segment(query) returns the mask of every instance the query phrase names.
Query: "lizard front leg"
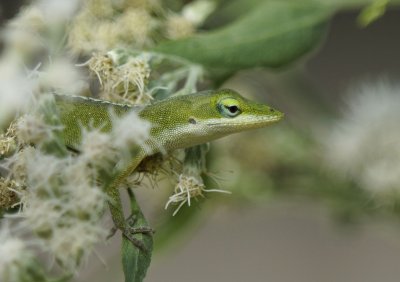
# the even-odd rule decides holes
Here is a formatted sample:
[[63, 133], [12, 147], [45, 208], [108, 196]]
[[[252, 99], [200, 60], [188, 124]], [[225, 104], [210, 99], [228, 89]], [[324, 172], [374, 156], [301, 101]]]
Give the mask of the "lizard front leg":
[[133, 228], [134, 223], [135, 219], [135, 214], [133, 214], [126, 219], [125, 218], [121, 201], [119, 188], [121, 187], [125, 179], [132, 173], [133, 173], [145, 156], [145, 154], [140, 154], [139, 152], [136, 156], [125, 169], [121, 170], [117, 169], [117, 171], [113, 173], [114, 177], [106, 186], [105, 191], [109, 197], [108, 203], [111, 214], [115, 227], [113, 228], [109, 237], [111, 237], [118, 229], [122, 231], [123, 235], [133, 243], [137, 247], [143, 251], [147, 251], [141, 241], [133, 237], [134, 234], [140, 233], [149, 235], [153, 235], [153, 230], [147, 226], [143, 227], [137, 227]]

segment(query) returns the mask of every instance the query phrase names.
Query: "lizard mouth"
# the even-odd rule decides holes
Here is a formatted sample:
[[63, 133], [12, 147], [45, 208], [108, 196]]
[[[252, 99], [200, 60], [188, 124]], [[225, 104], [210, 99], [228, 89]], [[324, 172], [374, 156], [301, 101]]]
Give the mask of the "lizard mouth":
[[254, 126], [258, 126], [262, 127], [263, 125], [267, 125], [272, 123], [277, 122], [283, 118], [284, 114], [279, 114], [281, 115], [268, 116], [252, 118], [240, 119], [242, 120], [234, 119], [224, 119], [222, 120], [220, 119], [206, 124], [211, 127], [228, 126], [230, 127], [235, 126], [239, 127], [248, 126], [251, 128]]

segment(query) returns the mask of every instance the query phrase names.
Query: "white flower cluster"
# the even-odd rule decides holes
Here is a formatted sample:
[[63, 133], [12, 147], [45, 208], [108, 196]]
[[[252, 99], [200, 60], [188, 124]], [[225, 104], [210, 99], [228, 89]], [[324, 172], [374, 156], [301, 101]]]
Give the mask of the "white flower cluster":
[[[82, 73], [67, 58], [56, 58], [52, 61], [46, 64], [36, 63], [30, 68], [25, 65], [37, 59], [41, 53], [47, 52], [60, 46], [54, 46], [55, 43], [50, 44], [50, 39], [46, 36], [46, 29], [49, 23], [44, 20], [43, 10], [39, 9], [39, 5], [32, 5], [21, 11], [19, 15], [6, 26], [2, 33], [4, 43], [4, 47], [2, 55], [0, 59], [0, 129], [6, 125], [14, 115], [25, 112], [32, 107], [32, 103], [36, 100], [38, 95], [51, 91], [56, 91], [63, 94], [76, 94], [81, 92], [88, 87], [87, 82], [84, 82]], [[52, 2], [47, 0], [40, 3]]]
[[97, 129], [83, 131], [83, 138], [80, 148], [81, 154], [74, 156], [67, 155], [61, 158], [41, 150], [42, 144], [57, 137], [55, 133], [61, 129], [56, 126], [47, 126], [41, 118], [34, 115], [25, 118], [17, 124], [16, 134], [21, 144], [28, 144], [33, 142], [37, 144], [36, 148], [25, 145], [24, 149], [18, 152], [7, 161], [12, 178], [17, 184], [27, 188], [11, 190], [19, 195], [22, 210], [15, 215], [8, 215], [9, 218], [22, 218], [20, 225], [23, 230], [30, 230], [35, 234], [40, 247], [49, 254], [54, 256], [63, 269], [72, 273], [90, 253], [95, 243], [104, 240], [107, 230], [103, 228], [100, 222], [106, 206], [107, 197], [99, 183], [100, 171], [108, 171], [119, 161], [129, 161], [131, 152], [127, 149], [142, 144], [149, 138], [150, 123], [142, 120], [133, 112], [120, 119], [113, 113], [113, 131], [109, 134], [104, 133]]
[[21, 226], [27, 230], [32, 230], [40, 240], [42, 248], [52, 254], [66, 270], [73, 271], [90, 252], [94, 244], [104, 238], [106, 232], [100, 222], [106, 203], [107, 197], [96, 183], [97, 172], [86, 162], [85, 157], [69, 157], [61, 158], [44, 153], [31, 147], [27, 147], [15, 156], [15, 160], [11, 167], [14, 177], [21, 183], [25, 183], [27, 188], [18, 192], [23, 209], [15, 216], [22, 218]]
[[20, 239], [16, 238], [9, 233], [9, 227], [5, 225], [0, 225], [0, 277], [1, 281], [7, 282], [22, 281], [28, 277], [27, 273], [31, 270], [32, 266], [32, 254], [29, 250], [28, 246]]
[[209, 149], [209, 144], [204, 144], [198, 146], [186, 149], [182, 168], [182, 172], [178, 176], [178, 180], [174, 190], [174, 194], [170, 196], [165, 206], [166, 210], [170, 204], [177, 204], [178, 206], [173, 213], [173, 217], [182, 208], [184, 204], [191, 205], [191, 198], [197, 199], [199, 197], [205, 197], [204, 193], [214, 192], [230, 194], [232, 192], [220, 189], [206, 189], [206, 188], [201, 175], [206, 174], [211, 175], [207, 173], [206, 164], [206, 155]]
[[154, 16], [160, 8], [159, 0], [144, 1], [136, 0], [123, 0], [119, 1], [99, 0], [87, 0], [83, 8], [73, 22], [68, 39], [69, 46], [74, 53], [90, 53], [94, 51], [104, 52], [119, 47], [141, 48], [151, 46], [153, 42], [154, 35], [159, 27], [159, 18]]
[[192, 175], [180, 174], [178, 179], [178, 183], [176, 185], [174, 190], [174, 194], [170, 196], [165, 206], [166, 210], [170, 204], [179, 204], [173, 213], [174, 217], [182, 207], [186, 202], [188, 206], [191, 206], [191, 199], [193, 198], [195, 199], [199, 197], [205, 197], [203, 193], [215, 192], [222, 193], [231, 194], [231, 192], [225, 190], [219, 189], [206, 189], [203, 180], [199, 176], [197, 177]]
[[205, 20], [216, 8], [216, 4], [214, 1], [206, 0], [197, 0], [189, 3], [184, 6], [180, 14], [172, 13], [169, 14], [165, 23], [166, 27], [166, 37], [170, 39], [178, 39], [187, 37], [194, 34], [197, 26], [198, 28]]
[[390, 85], [387, 81], [374, 84], [366, 84], [361, 87], [350, 96], [348, 102], [349, 106], [342, 119], [335, 124], [330, 130], [330, 134], [325, 135], [323, 140], [326, 159], [330, 165], [343, 174], [354, 179], [363, 187], [374, 193], [383, 193], [400, 192], [400, 133], [399, 129], [400, 119], [400, 85]]
[[13, 60], [9, 59], [0, 60], [0, 128], [4, 127], [16, 112], [22, 112], [27, 110], [33, 99], [34, 91], [37, 87], [37, 80], [19, 69], [20, 66]]
[[[41, 251], [54, 258], [65, 273], [73, 273], [91, 251], [95, 243], [102, 241], [109, 231], [100, 224], [108, 199], [98, 181], [99, 171], [106, 165], [119, 159], [123, 153], [116, 156], [119, 146], [125, 148], [135, 142], [143, 142], [148, 136], [149, 125], [135, 116], [129, 115], [130, 121], [115, 119], [113, 136], [94, 130], [83, 133], [82, 154], [75, 156], [68, 155], [61, 157], [51, 153], [44, 145], [55, 139], [61, 127], [47, 124], [43, 115], [37, 115], [38, 109], [45, 94], [52, 93], [78, 95], [85, 91], [88, 86], [86, 79], [70, 59], [60, 55], [56, 32], [62, 31], [59, 25], [69, 20], [81, 1], [56, 1], [40, 0], [27, 7], [2, 32], [5, 45], [0, 61], [0, 133], [4, 131], [15, 116], [25, 116], [16, 123], [18, 129], [12, 133], [0, 134], [0, 194], [2, 198], [1, 205], [6, 208], [21, 202], [21, 210], [15, 214], [5, 214], [8, 220], [19, 224], [11, 230], [8, 226], [1, 226], [4, 232], [0, 234], [0, 281], [29, 281], [34, 272], [31, 268], [42, 269], [36, 260], [36, 252]], [[134, 80], [135, 85], [142, 89], [148, 72], [144, 67], [143, 81]], [[33, 62], [36, 66], [32, 71], [24, 64]], [[48, 54], [50, 58], [38, 56], [41, 52]], [[126, 130], [137, 125], [137, 132]], [[42, 58], [44, 63], [36, 63], [38, 58]], [[129, 72], [125, 71], [125, 77], [132, 77]], [[26, 233], [32, 234], [23, 238], [19, 236]], [[117, 135], [118, 142], [111, 141]], [[28, 145], [35, 143], [35, 148]], [[139, 68], [140, 62], [136, 62]]]
[[96, 74], [102, 87], [101, 98], [108, 100], [129, 104], [136, 103], [142, 103], [146, 101], [152, 98], [147, 92], [146, 88], [150, 75], [149, 57], [143, 56], [129, 57], [127, 61], [122, 63], [120, 62], [121, 58], [120, 54], [116, 51], [109, 51], [106, 55], [98, 54], [94, 54], [92, 58], [86, 63], [91, 71]]

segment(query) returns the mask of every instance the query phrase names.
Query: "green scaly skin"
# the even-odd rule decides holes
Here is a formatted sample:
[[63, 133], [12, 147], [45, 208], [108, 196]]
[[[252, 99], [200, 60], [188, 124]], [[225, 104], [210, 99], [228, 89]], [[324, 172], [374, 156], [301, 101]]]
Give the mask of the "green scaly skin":
[[159, 152], [163, 153], [177, 149], [189, 147], [201, 144], [235, 133], [247, 130], [264, 127], [281, 119], [284, 115], [266, 105], [247, 100], [233, 90], [225, 89], [213, 91], [207, 91], [186, 95], [173, 97], [142, 107], [133, 107], [125, 105], [120, 105], [97, 100], [77, 97], [72, 98], [58, 97], [56, 102], [64, 129], [63, 134], [67, 146], [79, 151], [82, 127], [91, 128], [99, 127], [103, 132], [109, 132], [112, 128], [111, 110], [116, 115], [121, 117], [130, 111], [138, 112], [139, 117], [151, 123], [150, 138], [141, 146], [133, 150], [133, 158], [129, 164], [124, 164], [116, 170], [115, 177], [106, 184], [106, 191], [112, 200], [109, 205], [115, 225], [130, 239], [130, 232], [127, 228], [122, 210], [118, 188], [124, 180], [128, 176], [134, 171], [145, 157]]

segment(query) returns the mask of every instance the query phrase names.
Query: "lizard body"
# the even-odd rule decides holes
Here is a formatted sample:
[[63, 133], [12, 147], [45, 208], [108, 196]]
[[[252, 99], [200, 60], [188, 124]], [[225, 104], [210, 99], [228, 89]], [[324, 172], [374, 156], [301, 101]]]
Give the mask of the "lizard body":
[[150, 137], [134, 154], [129, 164], [125, 164], [118, 171], [116, 177], [106, 184], [106, 191], [112, 199], [110, 203], [110, 209], [116, 226], [123, 231], [125, 236], [130, 236], [125, 232], [126, 227], [117, 187], [136, 169], [143, 159], [155, 153], [171, 151], [176, 149], [190, 147], [204, 143], [235, 133], [247, 130], [264, 127], [281, 119], [284, 115], [264, 104], [257, 103], [246, 99], [233, 90], [226, 89], [222, 90], [200, 92], [188, 95], [176, 96], [141, 107], [123, 105], [92, 99], [76, 97], [57, 97], [56, 102], [62, 123], [64, 127], [63, 132], [65, 142], [67, 146], [79, 151], [82, 127], [99, 128], [106, 133], [112, 130], [112, 120], [111, 111], [118, 116], [123, 116], [131, 111], [136, 111], [141, 119], [151, 122]]

